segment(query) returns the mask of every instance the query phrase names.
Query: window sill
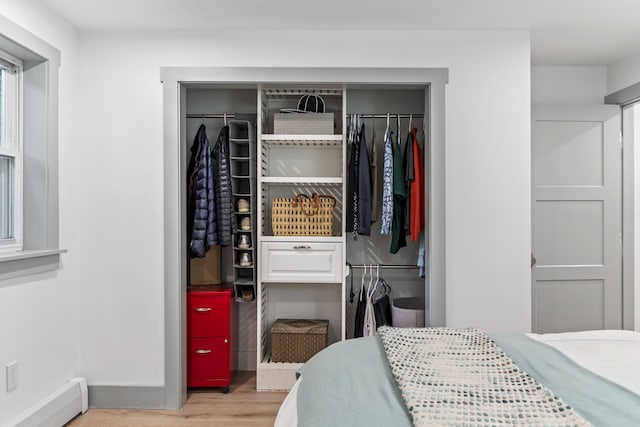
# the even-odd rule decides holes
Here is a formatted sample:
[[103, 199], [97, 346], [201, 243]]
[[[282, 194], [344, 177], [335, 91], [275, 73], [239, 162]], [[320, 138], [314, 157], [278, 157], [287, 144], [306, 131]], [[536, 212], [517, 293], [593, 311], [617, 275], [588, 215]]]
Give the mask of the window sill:
[[25, 250], [16, 252], [0, 253], [0, 280], [3, 280], [56, 270], [59, 268], [60, 260], [60, 255], [68, 251], [65, 249], [53, 249], [51, 250]]

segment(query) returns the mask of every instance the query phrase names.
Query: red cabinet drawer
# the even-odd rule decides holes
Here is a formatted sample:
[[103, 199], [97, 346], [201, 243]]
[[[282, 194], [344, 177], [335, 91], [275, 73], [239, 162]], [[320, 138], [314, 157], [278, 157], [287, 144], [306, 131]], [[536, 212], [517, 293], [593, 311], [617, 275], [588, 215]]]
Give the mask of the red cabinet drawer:
[[188, 372], [189, 386], [201, 386], [209, 384], [212, 386], [216, 386], [215, 382], [222, 380], [227, 386], [230, 380], [230, 371], [229, 367], [230, 359], [229, 340], [221, 337], [214, 338], [189, 338]]
[[189, 335], [192, 337], [207, 337], [218, 336], [229, 337], [229, 328], [230, 316], [229, 312], [230, 298], [225, 294], [200, 294], [194, 292], [189, 294], [188, 303], [188, 309]]

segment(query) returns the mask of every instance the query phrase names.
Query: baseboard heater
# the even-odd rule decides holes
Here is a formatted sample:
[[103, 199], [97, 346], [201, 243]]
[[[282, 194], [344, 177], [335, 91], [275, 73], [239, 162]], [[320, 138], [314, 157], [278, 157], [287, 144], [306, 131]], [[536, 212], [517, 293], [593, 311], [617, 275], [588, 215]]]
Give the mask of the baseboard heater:
[[24, 411], [2, 426], [3, 427], [58, 427], [62, 426], [79, 414], [85, 412], [88, 408], [88, 390], [85, 378], [74, 378], [58, 389]]

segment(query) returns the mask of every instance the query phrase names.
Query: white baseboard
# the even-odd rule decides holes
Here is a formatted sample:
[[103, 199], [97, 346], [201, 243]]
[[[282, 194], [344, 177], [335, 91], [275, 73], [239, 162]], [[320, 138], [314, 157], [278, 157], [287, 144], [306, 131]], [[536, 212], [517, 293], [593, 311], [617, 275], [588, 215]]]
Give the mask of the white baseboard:
[[18, 415], [1, 427], [61, 427], [77, 415], [85, 412], [88, 408], [88, 390], [85, 378], [74, 378], [60, 388]]

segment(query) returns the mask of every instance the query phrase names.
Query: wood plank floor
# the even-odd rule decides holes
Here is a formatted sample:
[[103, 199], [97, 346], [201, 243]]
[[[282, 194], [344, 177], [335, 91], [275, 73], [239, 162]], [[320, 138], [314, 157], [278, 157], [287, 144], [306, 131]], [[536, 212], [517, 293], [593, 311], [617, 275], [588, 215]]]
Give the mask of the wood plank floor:
[[182, 409], [177, 411], [159, 410], [90, 409], [67, 424], [70, 427], [157, 427], [198, 427], [202, 426], [213, 427], [272, 427], [279, 407], [287, 393], [277, 392], [256, 392], [255, 372], [238, 372], [235, 376], [229, 393], [225, 395], [218, 389], [197, 390], [190, 392], [186, 403]]

